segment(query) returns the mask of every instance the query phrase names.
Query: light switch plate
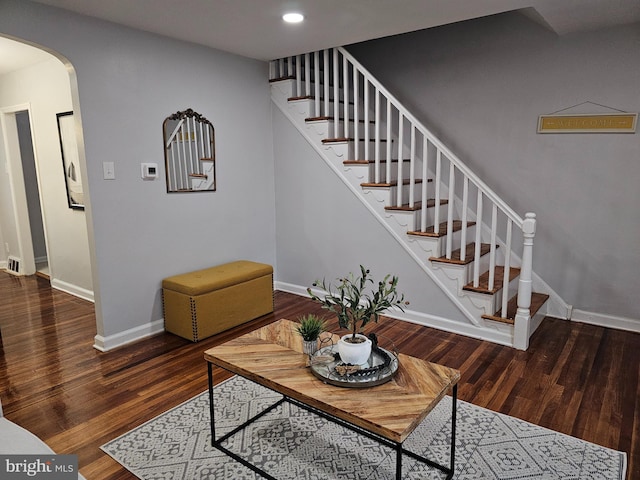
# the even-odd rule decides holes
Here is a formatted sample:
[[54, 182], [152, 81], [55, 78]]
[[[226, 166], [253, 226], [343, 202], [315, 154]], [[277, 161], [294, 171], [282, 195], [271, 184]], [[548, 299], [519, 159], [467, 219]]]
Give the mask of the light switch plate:
[[111, 180], [115, 179], [115, 169], [114, 162], [103, 162], [103, 179], [106, 180]]

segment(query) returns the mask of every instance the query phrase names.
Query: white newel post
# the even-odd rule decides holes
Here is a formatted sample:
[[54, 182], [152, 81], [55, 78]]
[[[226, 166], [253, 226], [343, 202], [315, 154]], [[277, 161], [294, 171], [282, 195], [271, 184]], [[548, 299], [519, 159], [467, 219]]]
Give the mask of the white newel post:
[[517, 310], [515, 318], [514, 333], [514, 347], [521, 350], [526, 350], [529, 344], [530, 322], [531, 321], [530, 312], [532, 288], [532, 270], [533, 240], [535, 235], [536, 223], [536, 215], [533, 213], [527, 213], [523, 222], [522, 230], [524, 239], [521, 270], [519, 280], [517, 303]]

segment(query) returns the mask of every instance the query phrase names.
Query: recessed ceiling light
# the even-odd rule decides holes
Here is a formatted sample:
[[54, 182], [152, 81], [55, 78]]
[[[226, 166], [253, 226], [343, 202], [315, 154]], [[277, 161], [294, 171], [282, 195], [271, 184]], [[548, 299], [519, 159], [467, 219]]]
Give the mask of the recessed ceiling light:
[[283, 20], [288, 23], [299, 23], [303, 21], [304, 20], [304, 16], [302, 14], [298, 13], [288, 13], [283, 15]]

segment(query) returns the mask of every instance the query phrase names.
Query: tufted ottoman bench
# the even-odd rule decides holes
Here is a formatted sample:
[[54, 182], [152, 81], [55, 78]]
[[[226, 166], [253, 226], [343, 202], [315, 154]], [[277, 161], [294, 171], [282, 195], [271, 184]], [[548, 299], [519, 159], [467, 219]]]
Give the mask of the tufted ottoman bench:
[[195, 342], [269, 313], [273, 312], [273, 269], [271, 265], [241, 260], [226, 264], [165, 278], [162, 283], [165, 330]]

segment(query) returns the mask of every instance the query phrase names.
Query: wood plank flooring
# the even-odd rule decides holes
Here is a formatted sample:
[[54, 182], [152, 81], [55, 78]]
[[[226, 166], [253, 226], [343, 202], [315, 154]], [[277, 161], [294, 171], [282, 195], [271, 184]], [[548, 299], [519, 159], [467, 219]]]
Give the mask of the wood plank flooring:
[[[277, 291], [275, 313], [195, 344], [170, 334], [162, 334], [108, 353], [100, 353], [92, 347], [95, 331], [95, 318], [92, 304], [51, 288], [46, 280], [36, 277], [15, 277], [0, 270], [0, 395], [6, 417], [37, 434], [59, 453], [78, 454], [81, 472], [90, 480], [136, 478], [99, 450], [100, 445], [205, 390], [208, 385], [203, 351], [229, 339], [281, 318], [295, 319], [302, 313], [322, 313], [318, 306], [305, 298]], [[376, 332], [393, 341], [401, 352], [460, 370], [459, 398], [466, 401], [627, 453], [629, 457], [628, 479], [640, 478], [640, 335], [550, 318], [546, 318], [532, 339], [530, 349], [525, 352], [416, 325], [385, 318], [375, 328]], [[224, 373], [215, 371], [215, 378], [220, 381]]]

